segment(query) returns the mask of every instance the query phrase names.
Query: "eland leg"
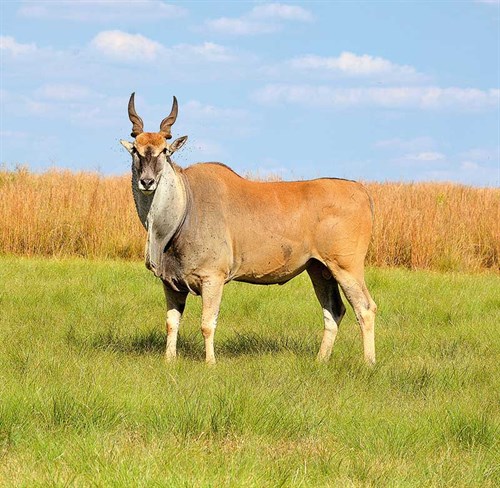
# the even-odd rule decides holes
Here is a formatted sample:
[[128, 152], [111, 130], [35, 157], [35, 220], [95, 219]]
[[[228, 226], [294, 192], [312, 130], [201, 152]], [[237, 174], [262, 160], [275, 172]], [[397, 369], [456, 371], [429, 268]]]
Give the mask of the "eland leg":
[[176, 358], [177, 339], [181, 316], [184, 310], [187, 297], [187, 293], [176, 292], [163, 281], [163, 287], [167, 304], [167, 316], [166, 321], [167, 337], [167, 341], [165, 355], [165, 359], [168, 363]]
[[345, 296], [351, 305], [353, 309], [361, 330], [364, 354], [365, 361], [369, 364], [375, 364], [375, 337], [374, 333], [375, 317], [377, 307], [369, 293], [364, 280], [364, 275], [363, 266], [358, 266], [355, 270], [343, 268], [336, 264], [329, 268], [340, 285]]
[[214, 343], [214, 338], [220, 306], [224, 281], [216, 279], [210, 279], [203, 282], [201, 294], [202, 296], [202, 322], [201, 329], [205, 342], [206, 362], [209, 364], [215, 364]]
[[316, 295], [323, 311], [324, 325], [324, 330], [323, 337], [317, 357], [317, 361], [326, 361], [330, 358], [340, 323], [344, 315], [346, 310], [341, 298], [338, 285], [328, 268], [316, 260], [315, 262], [306, 269], [312, 282]]

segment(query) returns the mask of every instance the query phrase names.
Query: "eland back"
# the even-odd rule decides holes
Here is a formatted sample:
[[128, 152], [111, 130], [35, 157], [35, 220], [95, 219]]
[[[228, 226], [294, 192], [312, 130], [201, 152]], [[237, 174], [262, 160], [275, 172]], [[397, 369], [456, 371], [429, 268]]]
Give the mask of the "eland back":
[[214, 336], [224, 284], [232, 280], [255, 284], [283, 284], [304, 271], [308, 273], [323, 311], [324, 331], [318, 357], [319, 361], [329, 359], [341, 320], [345, 313], [339, 287], [352, 307], [361, 329], [365, 361], [375, 363], [374, 323], [376, 306], [365, 284], [364, 263], [371, 236], [373, 220], [372, 202], [365, 188], [359, 182], [330, 178], [291, 182], [259, 182], [245, 179], [221, 163], [198, 163], [183, 169], [172, 162], [171, 155], [185, 143], [187, 135], [168, 143], [178, 110], [175, 96], [171, 114], [162, 121], [159, 133], [143, 132], [143, 121], [136, 113], [133, 93], [129, 103], [129, 117], [133, 125], [134, 142], [120, 141], [132, 155], [132, 187], [139, 218], [147, 231], [146, 266], [162, 281], [167, 303], [167, 335], [166, 360], [175, 359], [178, 330], [188, 293], [202, 296], [202, 332], [205, 342], [206, 362], [215, 363]]

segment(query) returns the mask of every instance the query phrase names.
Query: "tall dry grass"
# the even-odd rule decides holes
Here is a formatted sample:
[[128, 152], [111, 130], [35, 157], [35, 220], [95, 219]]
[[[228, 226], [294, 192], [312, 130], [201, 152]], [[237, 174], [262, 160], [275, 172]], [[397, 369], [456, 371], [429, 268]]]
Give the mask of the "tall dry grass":
[[369, 253], [369, 263], [381, 266], [400, 266], [411, 268], [450, 270], [477, 270], [485, 268], [499, 270], [500, 264], [500, 188], [477, 188], [449, 183], [368, 183], [367, 186], [375, 202], [375, 223], [374, 236]]
[[[104, 177], [94, 173], [78, 173], [56, 170], [37, 175], [22, 168], [15, 171], [0, 171], [0, 253], [22, 255], [103, 257], [139, 259], [143, 256], [145, 233], [136, 215], [131, 193], [129, 176]], [[437, 183], [400, 184], [396, 183], [366, 183], [374, 200], [376, 216], [374, 234], [368, 258], [370, 264], [380, 266], [474, 271], [482, 269], [500, 269], [500, 189], [469, 187], [455, 184]]]
[[144, 248], [145, 232], [140, 224], [134, 208], [130, 185], [130, 176], [104, 177], [94, 173], [75, 173], [68, 171], [52, 170], [42, 174], [34, 174], [22, 168], [12, 172], [0, 171], [0, 253], [33, 256], [68, 256], [126, 258], [137, 258], [142, 255]]

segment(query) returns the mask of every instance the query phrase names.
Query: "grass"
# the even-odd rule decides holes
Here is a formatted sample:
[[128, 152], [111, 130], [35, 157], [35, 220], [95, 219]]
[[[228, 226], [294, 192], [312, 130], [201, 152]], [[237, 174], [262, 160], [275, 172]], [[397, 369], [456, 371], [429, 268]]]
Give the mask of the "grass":
[[200, 300], [190, 296], [181, 332], [179, 361], [167, 367], [163, 362], [164, 338], [164, 303], [160, 284], [137, 262], [35, 259], [0, 257], [0, 486], [167, 486], [171, 487], [314, 486], [498, 486], [500, 482], [499, 446], [500, 406], [500, 342], [497, 331], [500, 317], [500, 277], [491, 273], [475, 275], [369, 268], [367, 280], [379, 308], [377, 323], [378, 366], [370, 370], [363, 365], [360, 335], [350, 310], [343, 322], [330, 364], [320, 365], [313, 360], [321, 339], [321, 313], [305, 274], [282, 287], [259, 287], [234, 283], [226, 287], [216, 340], [217, 367], [209, 368], [203, 362], [203, 345], [199, 330]]
[[[94, 173], [74, 173], [56, 170], [37, 175], [21, 168], [16, 171], [0, 170], [0, 255], [57, 256], [74, 256], [98, 258], [143, 259], [145, 233], [137, 217], [132, 198], [129, 175], [117, 177], [104, 177]], [[453, 271], [474, 271], [500, 268], [500, 188], [476, 188], [447, 183], [425, 183], [411, 184], [389, 183], [366, 183], [375, 203], [375, 227], [367, 261], [372, 265]]]

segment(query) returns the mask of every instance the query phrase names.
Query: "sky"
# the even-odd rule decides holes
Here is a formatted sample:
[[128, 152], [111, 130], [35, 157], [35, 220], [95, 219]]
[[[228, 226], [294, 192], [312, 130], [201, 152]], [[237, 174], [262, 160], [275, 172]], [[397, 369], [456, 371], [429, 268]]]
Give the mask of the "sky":
[[10, 1], [0, 2], [0, 163], [10, 169], [22, 164], [37, 172], [56, 167], [123, 175], [130, 170], [130, 156], [119, 144], [120, 138], [131, 140], [127, 106], [131, 92], [136, 92], [136, 110], [145, 122], [145, 131], [156, 132], [162, 119], [170, 112], [173, 94], [179, 100], [179, 115], [172, 131], [174, 138], [188, 134], [188, 142], [174, 157], [182, 167], [200, 161], [221, 161], [242, 174], [264, 177], [274, 174], [289, 180], [325, 176], [374, 181], [449, 181], [478, 186], [500, 186], [500, 5], [497, 0], [429, 1], [216, 2], [110, 1]]

